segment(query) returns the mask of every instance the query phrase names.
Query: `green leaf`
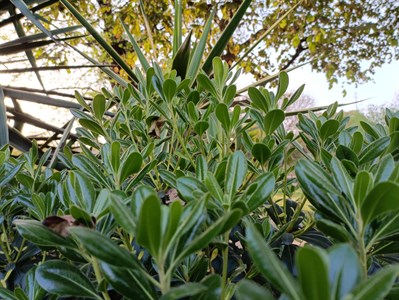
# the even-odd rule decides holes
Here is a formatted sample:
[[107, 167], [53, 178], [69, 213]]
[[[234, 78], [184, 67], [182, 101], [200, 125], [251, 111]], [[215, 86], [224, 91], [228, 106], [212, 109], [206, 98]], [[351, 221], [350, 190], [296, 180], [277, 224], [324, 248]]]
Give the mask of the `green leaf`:
[[[121, 155], [120, 146], [121, 146], [119, 141], [113, 141], [111, 145], [111, 149], [107, 148], [108, 151], [105, 151], [105, 153], [109, 155], [106, 155], [111, 157], [109, 158], [114, 175], [115, 173], [115, 178], [118, 173], [120, 165], [120, 161]], [[103, 150], [105, 149], [103, 146]]]
[[22, 168], [24, 164], [25, 163], [20, 163], [12, 168], [11, 170], [7, 171], [7, 174], [0, 179], [0, 187], [2, 187], [6, 185], [9, 182], [19, 173]]
[[203, 196], [207, 191], [207, 190], [202, 182], [195, 178], [186, 176], [184, 176], [177, 179], [176, 184], [177, 189], [181, 195], [184, 200], [188, 202], [192, 202], [195, 201]]
[[339, 145], [336, 150], [336, 156], [341, 160], [347, 159], [348, 160], [352, 161], [357, 167], [359, 163], [359, 162], [358, 158], [354, 151], [348, 147], [347, 147], [343, 145]]
[[190, 43], [192, 34], [192, 31], [190, 31], [184, 42], [181, 45], [179, 49], [174, 57], [172, 64], [172, 70], [176, 70], [177, 71], [177, 75], [181, 77], [183, 79], [181, 80], [186, 79], [186, 74], [189, 62], [191, 49], [190, 47]]
[[356, 153], [359, 153], [362, 148], [364, 139], [362, 133], [358, 131], [356, 131], [353, 135], [352, 140], [350, 146], [352, 150]]
[[375, 183], [383, 182], [384, 181], [388, 181], [395, 167], [395, 163], [393, 158], [392, 155], [385, 155], [379, 162], [377, 171], [375, 175]]
[[271, 156], [271, 152], [269, 148], [263, 143], [257, 143], [255, 144], [254, 144], [251, 151], [256, 160], [257, 160], [262, 164], [260, 165], [264, 165], [270, 157]]
[[133, 236], [136, 232], [136, 224], [132, 213], [128, 207], [124, 204], [120, 196], [115, 193], [110, 193], [109, 197], [111, 201], [109, 208], [112, 214], [113, 214], [116, 221], [121, 227]]
[[246, 243], [251, 257], [256, 267], [267, 280], [281, 292], [287, 295], [290, 299], [297, 300], [302, 300], [306, 299], [301, 293], [300, 289], [296, 281], [266, 243], [261, 235], [257, 231], [254, 225], [248, 222], [246, 228]]
[[329, 274], [332, 299], [344, 299], [346, 295], [350, 294], [350, 293], [360, 281], [362, 273], [358, 256], [355, 250], [348, 244], [339, 244], [329, 249]]
[[375, 139], [379, 139], [380, 138], [380, 134], [378, 132], [373, 126], [366, 122], [362, 121], [360, 121], [360, 124], [364, 131]]
[[0, 86], [0, 148], [9, 143], [8, 127], [7, 122], [7, 118], [5, 104], [4, 100], [5, 100], [3, 89]]
[[214, 17], [215, 13], [215, 10], [213, 10], [210, 15], [202, 31], [202, 34], [194, 53], [190, 61], [187, 72], [186, 77], [191, 79], [191, 85], [195, 80], [196, 78], [200, 68], [201, 60], [202, 60], [205, 49], [206, 44], [211, 27], [212, 21]]
[[85, 128], [92, 132], [92, 133], [97, 134], [102, 136], [106, 136], [106, 134], [103, 128], [98, 123], [88, 119], [79, 119], [79, 123]]
[[216, 107], [215, 110], [215, 114], [217, 118], [226, 132], [227, 133], [229, 133], [230, 129], [231, 121], [230, 123], [230, 118], [228, 110], [227, 105], [223, 103], [219, 103]]
[[218, 94], [216, 88], [213, 83], [206, 74], [198, 74], [197, 79], [198, 84], [205, 90], [209, 92], [210, 94], [216, 98], [218, 98]]
[[251, 185], [249, 189], [255, 189], [248, 197], [247, 204], [251, 212], [266, 202], [271, 195], [274, 190], [275, 184], [275, 179], [273, 173], [268, 172], [259, 176]]
[[65, 6], [74, 16], [87, 30], [92, 36], [104, 49], [119, 65], [128, 75], [134, 82], [138, 83], [138, 79], [131, 69], [127, 64], [119, 55], [112, 46], [108, 44], [105, 40], [91, 25], [70, 3], [66, 0], [60, 0]]
[[119, 178], [121, 184], [126, 178], [127, 178], [131, 175], [140, 171], [143, 161], [143, 159], [140, 153], [136, 152], [131, 152], [126, 159], [123, 159], [122, 166], [120, 169], [120, 173]]
[[83, 172], [75, 171], [71, 171], [68, 176], [64, 183], [64, 187], [66, 195], [72, 203], [88, 211], [88, 212], [92, 212], [95, 203], [96, 195], [93, 184], [87, 176]]
[[163, 84], [163, 91], [167, 101], [170, 102], [171, 102], [176, 93], [177, 85], [175, 80], [171, 79], [166, 79]]
[[332, 174], [333, 180], [335, 181], [335, 185], [340, 187], [341, 191], [345, 194], [350, 201], [354, 202], [353, 191], [353, 180], [344, 168], [339, 160], [335, 157], [334, 156], [331, 160], [331, 164], [330, 166]]
[[236, 295], [238, 300], [275, 300], [274, 296], [270, 293], [270, 291], [252, 281], [246, 279], [242, 279], [239, 283], [236, 290]]
[[265, 97], [258, 89], [254, 87], [250, 87], [248, 90], [248, 94], [252, 102], [252, 106], [263, 111], [263, 112], [268, 113], [270, 108], [269, 109], [269, 105]]
[[3, 287], [0, 287], [0, 295], [1, 299], [10, 300], [19, 300], [14, 294], [12, 291]]
[[383, 299], [390, 291], [397, 277], [399, 271], [397, 266], [393, 267], [387, 267], [380, 271], [376, 273], [367, 280], [364, 281], [355, 288], [352, 292], [352, 296], [351, 300], [370, 300]]
[[158, 253], [163, 250], [160, 248], [161, 244], [162, 237], [161, 226], [161, 204], [159, 199], [154, 195], [149, 195], [144, 201], [141, 207], [138, 224], [140, 224], [138, 229], [136, 238], [138, 243], [147, 248], [150, 253], [157, 259]]
[[95, 117], [96, 115], [97, 120], [102, 120], [102, 118], [106, 110], [106, 101], [105, 97], [101, 94], [97, 94], [94, 98], [92, 103], [92, 107], [94, 112]]
[[208, 75], [211, 71], [211, 67], [213, 59], [218, 56], [221, 56], [226, 47], [228, 42], [237, 28], [244, 15], [252, 1], [253, 0], [244, 0], [241, 4], [224, 30], [216, 43], [212, 48], [212, 49], [203, 65], [203, 69]]
[[88, 278], [76, 267], [66, 262], [58, 260], [49, 260], [39, 265], [36, 271], [35, 277], [40, 286], [48, 292], [56, 295], [64, 296], [87, 297], [91, 299], [103, 299], [98, 296], [94, 288]]
[[284, 111], [283, 111], [279, 109], [274, 109], [276, 110], [272, 110], [267, 113], [264, 119], [264, 128], [266, 135], [270, 135], [271, 134], [282, 124], [285, 118], [285, 116]]
[[194, 296], [207, 291], [207, 287], [204, 285], [200, 283], [194, 282], [188, 282], [186, 283], [172, 288], [165, 294], [159, 299], [162, 300], [172, 300], [186, 298], [190, 296]]
[[349, 242], [352, 240], [346, 228], [336, 223], [332, 222], [327, 219], [321, 219], [317, 221], [316, 225], [319, 230], [328, 236], [333, 238], [341, 242]]
[[94, 230], [83, 227], [74, 227], [69, 229], [69, 231], [75, 239], [76, 238], [80, 243], [82, 247], [89, 253], [100, 260], [112, 265], [125, 268], [130, 268], [134, 269], [140, 267], [134, 256], [125, 249], [117, 245], [110, 239], [106, 237], [100, 233]]
[[112, 264], [101, 263], [100, 266], [104, 273], [106, 279], [110, 284], [113, 288], [125, 297], [129, 299], [138, 300], [149, 300], [156, 299], [156, 295], [153, 286], [149, 282], [144, 275], [142, 270], [138, 269], [128, 269], [111, 265]]
[[331, 120], [328, 120], [321, 126], [320, 131], [320, 137], [323, 142], [329, 137], [335, 134], [336, 133], [338, 129], [340, 124], [339, 121], [338, 121], [334, 119], [329, 119]]
[[310, 247], [302, 247], [297, 251], [296, 258], [296, 264], [298, 271], [298, 275], [302, 288], [302, 290], [307, 300], [311, 300], [330, 299], [329, 273], [328, 266], [328, 257], [322, 249]]
[[228, 106], [230, 106], [232, 103], [236, 94], [237, 90], [236, 85], [229, 85], [224, 93], [223, 98], [223, 103], [224, 103]]
[[199, 121], [195, 123], [194, 127], [194, 131], [200, 136], [202, 136], [206, 131], [209, 127], [209, 123], [206, 121]]
[[130, 32], [129, 29], [125, 23], [121, 20], [122, 25], [127, 35], [129, 40], [133, 47], [133, 48], [136, 53], [141, 65], [146, 72], [150, 67], [150, 65], [144, 55], [134, 38]]
[[289, 82], [289, 78], [287, 73], [283, 71], [279, 74], [279, 80], [278, 87], [275, 98], [275, 101], [278, 101], [284, 94], [287, 90]]
[[213, 197], [221, 203], [225, 202], [224, 201], [224, 195], [222, 190], [214, 175], [210, 172], [208, 172], [206, 177], [204, 181], [204, 183], [209, 192], [212, 196]]
[[173, 55], [174, 57], [177, 53], [182, 43], [182, 5], [181, 0], [175, 0], [175, 2], [174, 9], [175, 7], [174, 16], [173, 37]]
[[392, 182], [383, 182], [376, 184], [373, 188], [368, 194], [362, 205], [361, 209], [361, 213], [364, 224], [367, 224], [375, 218], [380, 215], [385, 213], [399, 210], [399, 185]]
[[228, 159], [227, 164], [225, 176], [225, 190], [229, 198], [232, 202], [233, 197], [238, 191], [244, 180], [247, 173], [247, 160], [243, 152], [239, 150], [230, 155]]
[[75, 244], [69, 239], [63, 237], [59, 235], [41, 223], [37, 221], [31, 220], [15, 220], [14, 223], [16, 225], [17, 229], [21, 236], [30, 241], [36, 244], [41, 246], [62, 247], [69, 247], [76, 248]]
[[383, 137], [379, 139], [378, 139], [371, 143], [359, 153], [359, 164], [361, 165], [368, 162], [373, 160], [383, 153], [384, 151], [388, 146], [390, 141], [390, 137]]

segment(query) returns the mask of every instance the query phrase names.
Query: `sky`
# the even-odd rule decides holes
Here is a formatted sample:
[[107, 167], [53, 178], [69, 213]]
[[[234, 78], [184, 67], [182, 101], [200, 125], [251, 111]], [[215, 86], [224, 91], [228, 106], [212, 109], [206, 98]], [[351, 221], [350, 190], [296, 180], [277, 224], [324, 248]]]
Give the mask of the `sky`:
[[[393, 102], [395, 94], [399, 94], [399, 61], [395, 61], [389, 64], [384, 64], [382, 67], [378, 68], [373, 76], [373, 80], [364, 84], [359, 84], [356, 88], [354, 84], [341, 86], [340, 82], [331, 89], [328, 88], [328, 84], [324, 73], [320, 73], [312, 72], [310, 66], [305, 66], [289, 73], [290, 83], [290, 87], [294, 89], [305, 83], [305, 88], [304, 93], [313, 97], [316, 101], [316, 105], [328, 105], [336, 101], [340, 103], [349, 103], [358, 100], [370, 98], [370, 99], [362, 103], [355, 105], [351, 105], [345, 108], [346, 110], [359, 109], [371, 104], [382, 105]], [[346, 97], [343, 97], [342, 91], [344, 87], [347, 92]]]

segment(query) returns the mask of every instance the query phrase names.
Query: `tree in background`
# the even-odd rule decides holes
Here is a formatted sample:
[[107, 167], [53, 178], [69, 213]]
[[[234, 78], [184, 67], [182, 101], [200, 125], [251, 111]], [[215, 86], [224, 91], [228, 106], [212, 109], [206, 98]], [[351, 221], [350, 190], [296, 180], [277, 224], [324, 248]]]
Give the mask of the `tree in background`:
[[[369, 80], [375, 69], [383, 64], [399, 58], [398, 35], [399, 37], [399, 2], [395, 0], [312, 1], [308, 0], [300, 1], [298, 7], [291, 13], [275, 28], [269, 32], [270, 26], [293, 6], [296, 2], [285, 0], [280, 1], [256, 0], [251, 4], [251, 8], [244, 18], [239, 31], [240, 34], [230, 41], [222, 58], [230, 63], [237, 61], [244, 52], [250, 50], [255, 40], [265, 34], [263, 41], [249, 56], [239, 63], [244, 69], [258, 77], [305, 62], [309, 62], [313, 70], [325, 73], [331, 87], [340, 78], [345, 78], [348, 83], [359, 83]], [[124, 0], [74, 1], [78, 8], [92, 23], [96, 25], [114, 48], [133, 66], [136, 62], [137, 58], [132, 49], [126, 41], [120, 19], [129, 25], [131, 31], [149, 57], [156, 58], [164, 57], [166, 61], [170, 46], [174, 13], [173, 6], [169, 0]], [[225, 28], [229, 20], [241, 3], [241, 0], [219, 1], [195, 1], [187, 0], [183, 2], [184, 12], [184, 24], [189, 24], [182, 30], [186, 35], [191, 29], [196, 37], [200, 34], [199, 30], [215, 5], [219, 7], [219, 13], [215, 15], [211, 38], [207, 46], [211, 48], [217, 35]], [[51, 7], [43, 15], [49, 20], [60, 19], [65, 12], [64, 7], [60, 4]], [[97, 48], [87, 39], [88, 44], [95, 55], [104, 61], [103, 52]], [[140, 7], [140, 1], [148, 19], [136, 13]], [[151, 35], [146, 34], [146, 27], [150, 29]], [[70, 18], [61, 18], [72, 22]], [[157, 52], [150, 51], [156, 48]]]

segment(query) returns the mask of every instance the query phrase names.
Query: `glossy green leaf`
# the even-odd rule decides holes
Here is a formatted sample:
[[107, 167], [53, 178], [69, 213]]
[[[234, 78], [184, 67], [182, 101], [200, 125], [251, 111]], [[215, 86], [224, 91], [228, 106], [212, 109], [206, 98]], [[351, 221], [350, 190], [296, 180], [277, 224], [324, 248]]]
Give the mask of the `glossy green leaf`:
[[273, 133], [283, 122], [285, 118], [285, 116], [284, 111], [283, 111], [279, 109], [276, 109], [269, 111], [266, 115], [264, 119], [264, 129], [266, 134], [269, 135]]
[[283, 264], [266, 243], [263, 238], [257, 230], [251, 223], [247, 223], [246, 230], [246, 243], [253, 262], [264, 277], [275, 287], [281, 292], [286, 294], [290, 299], [297, 300], [303, 300], [307, 299], [301, 294], [300, 288], [295, 280]]
[[140, 153], [136, 152], [133, 152], [128, 155], [126, 159], [123, 160], [122, 165], [120, 169], [120, 173], [119, 178], [120, 182], [122, 182], [131, 175], [140, 171], [143, 161], [143, 159]]
[[227, 105], [223, 103], [219, 103], [216, 107], [215, 110], [215, 114], [217, 118], [222, 125], [222, 126], [227, 133], [230, 131], [231, 125], [230, 118], [228, 110]]
[[180, 221], [183, 211], [183, 207], [180, 201], [174, 201], [169, 207], [167, 219], [166, 231], [164, 232], [162, 237], [163, 243], [162, 248], [165, 249], [171, 241], [172, 238], [176, 232], [180, 223]]
[[83, 127], [87, 129], [93, 133], [102, 136], [106, 136], [106, 134], [103, 128], [98, 123], [88, 119], [79, 119], [79, 122], [82, 126]]
[[250, 98], [252, 102], [252, 106], [261, 110], [266, 113], [268, 113], [270, 108], [265, 97], [259, 90], [259, 89], [252, 87], [251, 86], [248, 90], [248, 95]]
[[109, 206], [109, 208], [115, 219], [118, 224], [125, 230], [132, 235], [134, 235], [136, 231], [136, 223], [134, 219], [133, 215], [129, 208], [124, 204], [121, 198], [115, 193], [110, 193], [109, 196], [111, 202]]
[[141, 207], [138, 224], [140, 224], [137, 233], [136, 237], [138, 243], [147, 248], [150, 253], [156, 258], [161, 248], [162, 233], [161, 230], [161, 204], [159, 198], [153, 195], [149, 195], [144, 201]]
[[365, 224], [369, 223], [373, 219], [382, 214], [399, 210], [399, 185], [392, 182], [383, 182], [376, 184], [373, 188], [368, 194], [366, 198], [363, 202], [361, 209], [362, 218]]
[[208, 172], [206, 177], [204, 181], [204, 183], [206, 187], [209, 191], [212, 196], [213, 197], [221, 203], [225, 202], [224, 201], [224, 195], [222, 190], [219, 184], [214, 175], [210, 172]]
[[168, 102], [171, 102], [176, 93], [177, 85], [175, 80], [171, 79], [166, 79], [163, 84], [163, 90], [165, 97]]
[[289, 78], [287, 73], [283, 71], [281, 73], [280, 71], [279, 78], [278, 87], [275, 98], [277, 102], [284, 94], [287, 90], [289, 83]]
[[177, 71], [177, 75], [184, 79], [186, 78], [186, 74], [189, 62], [191, 50], [191, 45], [190, 45], [192, 33], [192, 31], [191, 30], [175, 55], [173, 59], [172, 66], [172, 70], [176, 70]]
[[74, 205], [70, 207], [70, 213], [75, 220], [76, 220], [81, 224], [87, 227], [92, 227], [95, 225], [91, 216], [91, 215], [81, 208]]
[[200, 283], [194, 282], [190, 282], [174, 287], [161, 297], [160, 296], [160, 300], [172, 300], [185, 298], [190, 296], [194, 296], [207, 291], [207, 287]]
[[205, 61], [203, 67], [203, 69], [208, 75], [211, 71], [211, 65], [214, 58], [218, 56], [221, 56], [223, 52], [226, 48], [228, 42], [237, 28], [244, 15], [252, 1], [253, 0], [244, 0], [239, 7], [228, 24], [227, 25], [209, 54]]
[[275, 179], [273, 173], [268, 172], [259, 176], [251, 185], [250, 189], [255, 189], [248, 197], [247, 202], [246, 202], [251, 212], [266, 202], [269, 198], [274, 190], [275, 184]]
[[14, 294], [12, 291], [3, 287], [0, 287], [0, 295], [1, 299], [10, 300], [19, 300]]
[[89, 212], [92, 212], [95, 203], [96, 195], [93, 184], [87, 176], [83, 172], [75, 171], [71, 171], [64, 184], [65, 193], [69, 200], [76, 205], [81, 207]]
[[126, 298], [134, 300], [149, 300], [156, 299], [156, 295], [153, 286], [149, 283], [147, 278], [144, 275], [141, 270], [137, 269], [130, 269], [119, 267], [109, 264], [105, 263], [101, 263], [101, 269], [103, 270], [105, 277], [112, 287]]
[[353, 135], [350, 146], [352, 150], [356, 153], [359, 153], [361, 150], [363, 146], [364, 138], [362, 133], [358, 131], [353, 134]]
[[213, 96], [217, 99], [218, 95], [216, 88], [213, 83], [206, 74], [198, 74], [197, 79], [197, 81], [200, 87], [207, 91]]
[[194, 131], [200, 136], [202, 136], [206, 131], [209, 127], [209, 123], [206, 121], [199, 121], [195, 123], [194, 127]]
[[65, 296], [86, 297], [92, 299], [103, 299], [97, 295], [96, 291], [88, 278], [76, 267], [66, 262], [58, 260], [49, 260], [39, 265], [39, 266], [36, 270], [35, 278], [41, 287], [50, 293]]
[[364, 131], [375, 139], [379, 139], [380, 137], [380, 135], [377, 130], [373, 126], [366, 122], [362, 121], [360, 121], [360, 124]]
[[356, 286], [360, 281], [362, 276], [359, 258], [355, 250], [348, 244], [339, 244], [329, 249], [328, 257], [329, 255], [329, 274], [331, 291], [332, 299], [344, 299]]
[[197, 178], [201, 181], [204, 181], [208, 171], [208, 165], [206, 159], [207, 158], [203, 155], [199, 155], [196, 159], [195, 173]]
[[366, 198], [366, 196], [372, 188], [374, 184], [373, 179], [370, 173], [366, 171], [360, 171], [356, 176], [354, 188], [354, 197], [358, 207], [362, 207], [363, 203]]
[[15, 220], [14, 223], [16, 225], [17, 229], [21, 236], [30, 241], [38, 245], [44, 246], [59, 247], [72, 247], [72, 248], [76, 247], [74, 243], [69, 239], [63, 237], [59, 235], [41, 223], [37, 221], [31, 220]]
[[94, 114], [97, 119], [98, 120], [102, 120], [102, 118], [106, 110], [106, 101], [105, 97], [101, 94], [97, 94], [94, 98], [92, 103], [92, 107], [94, 112]]
[[0, 148], [9, 143], [8, 127], [7, 123], [7, 119], [5, 103], [5, 98], [4, 93], [2, 88], [0, 86]]
[[[113, 141], [109, 150], [107, 154], [110, 156], [109, 159], [114, 174], [118, 174], [119, 169], [120, 165], [121, 151], [121, 146], [119, 141]], [[104, 146], [103, 149], [104, 151]]]
[[355, 288], [352, 292], [352, 296], [351, 300], [369, 300], [384, 299], [385, 296], [387, 296], [396, 279], [399, 272], [398, 267], [396, 266], [394, 267], [387, 267], [380, 271], [376, 273], [367, 280], [364, 281]]
[[235, 85], [229, 85], [224, 93], [223, 98], [223, 103], [224, 103], [229, 106], [231, 105], [233, 101], [237, 91], [237, 89]]
[[324, 141], [329, 137], [333, 135], [337, 132], [338, 129], [340, 124], [339, 121], [338, 121], [334, 119], [329, 119], [331, 120], [328, 120], [321, 126], [320, 131], [320, 137], [322, 141]]
[[236, 295], [238, 300], [275, 300], [274, 296], [270, 293], [270, 291], [263, 287], [257, 284], [253, 281], [247, 280], [248, 279], [244, 279], [239, 282], [239, 283], [236, 290]]
[[263, 165], [267, 162], [271, 155], [271, 152], [269, 148], [263, 143], [257, 143], [255, 144], [254, 144], [251, 151], [256, 160], [257, 160]]
[[385, 155], [379, 162], [377, 171], [375, 175], [375, 183], [383, 182], [384, 181], [388, 181], [395, 167], [395, 163], [393, 158], [392, 155]]
[[354, 202], [353, 191], [353, 180], [342, 165], [340, 161], [335, 157], [333, 157], [331, 161], [331, 165], [330, 166], [332, 174], [332, 176], [336, 186], [339, 186], [341, 190], [347, 197], [350, 201]]
[[316, 222], [316, 224], [317, 228], [322, 232], [328, 236], [333, 238], [341, 242], [350, 242], [352, 239], [348, 231], [345, 227], [341, 225], [328, 220], [329, 219], [321, 219]]
[[0, 179], [0, 187], [2, 187], [4, 186], [12, 180], [21, 170], [24, 164], [22, 163], [21, 163], [14, 166]]
[[116, 244], [110, 239], [106, 237], [97, 231], [83, 227], [74, 227], [69, 229], [69, 231], [75, 239], [76, 239], [80, 242], [82, 247], [89, 253], [100, 260], [115, 266], [134, 269], [139, 267], [138, 263], [136, 260], [136, 258], [125, 249], [121, 247]]
[[232, 154], [228, 158], [225, 176], [225, 190], [231, 201], [233, 197], [238, 191], [244, 180], [247, 173], [247, 159], [242, 151], [237, 151]]
[[173, 55], [174, 57], [177, 53], [182, 43], [182, 5], [181, 0], [175, 0], [174, 10], [174, 16], [173, 37]]
[[357, 166], [359, 162], [358, 158], [354, 151], [348, 147], [347, 147], [343, 145], [339, 145], [336, 150], [336, 156], [341, 160], [346, 159], [352, 161]]
[[359, 164], [361, 165], [368, 162], [373, 160], [383, 153], [384, 151], [388, 146], [390, 141], [389, 137], [383, 137], [381, 138], [376, 140], [371, 143], [359, 153]]
[[310, 247], [302, 247], [297, 251], [296, 258], [296, 264], [297, 266], [299, 279], [302, 287], [302, 290], [307, 300], [330, 299], [329, 273], [328, 266], [328, 257], [322, 249]]
[[188, 66], [186, 77], [191, 79], [192, 84], [195, 80], [200, 69], [201, 60], [202, 60], [205, 49], [206, 44], [211, 27], [213, 18], [215, 14], [215, 10], [213, 10], [203, 28], [201, 37], [193, 54], [191, 58], [190, 62]]
[[177, 179], [176, 184], [177, 189], [185, 201], [190, 202], [194, 201], [202, 197], [207, 191], [203, 183], [195, 178], [191, 177], [187, 177], [185, 176]]

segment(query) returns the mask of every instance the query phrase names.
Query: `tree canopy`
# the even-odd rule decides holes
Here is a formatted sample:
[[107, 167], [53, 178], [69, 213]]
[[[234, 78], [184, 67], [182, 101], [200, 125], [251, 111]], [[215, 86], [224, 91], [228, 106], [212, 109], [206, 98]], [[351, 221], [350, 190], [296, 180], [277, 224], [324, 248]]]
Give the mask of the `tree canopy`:
[[[245, 71], [250, 72], [259, 77], [276, 70], [286, 69], [297, 64], [310, 61], [311, 69], [324, 73], [331, 84], [337, 83], [338, 78], [344, 78], [349, 82], [359, 83], [369, 80], [377, 67], [383, 64], [399, 58], [398, 38], [399, 34], [399, 2], [395, 0], [348, 0], [318, 1], [304, 0], [267, 35], [259, 46], [255, 48], [247, 58], [240, 62]], [[97, 26], [114, 48], [123, 55], [129, 64], [134, 65], [137, 58], [124, 35], [121, 20], [128, 24], [132, 33], [149, 57], [167, 57], [171, 55], [171, 39], [173, 28], [174, 9], [171, 0], [156, 0], [142, 1], [146, 18], [140, 13], [140, 0], [83, 0], [74, 3], [84, 16]], [[244, 19], [237, 34], [229, 43], [222, 58], [230, 63], [238, 60], [241, 54], [248, 50], [254, 41], [267, 32], [271, 25], [299, 1], [287, 1], [254, 0]], [[201, 1], [183, 0], [183, 34], [193, 30], [194, 36], [198, 36], [202, 27], [214, 6], [218, 6], [218, 12], [214, 18], [212, 34], [207, 47], [212, 48], [214, 40], [221, 32], [242, 1], [238, 0], [222, 1]], [[66, 12], [60, 4], [51, 7], [47, 15], [49, 20]], [[99, 49], [91, 47], [94, 55], [101, 57]], [[150, 28], [152, 37], [146, 33], [146, 25]]]

